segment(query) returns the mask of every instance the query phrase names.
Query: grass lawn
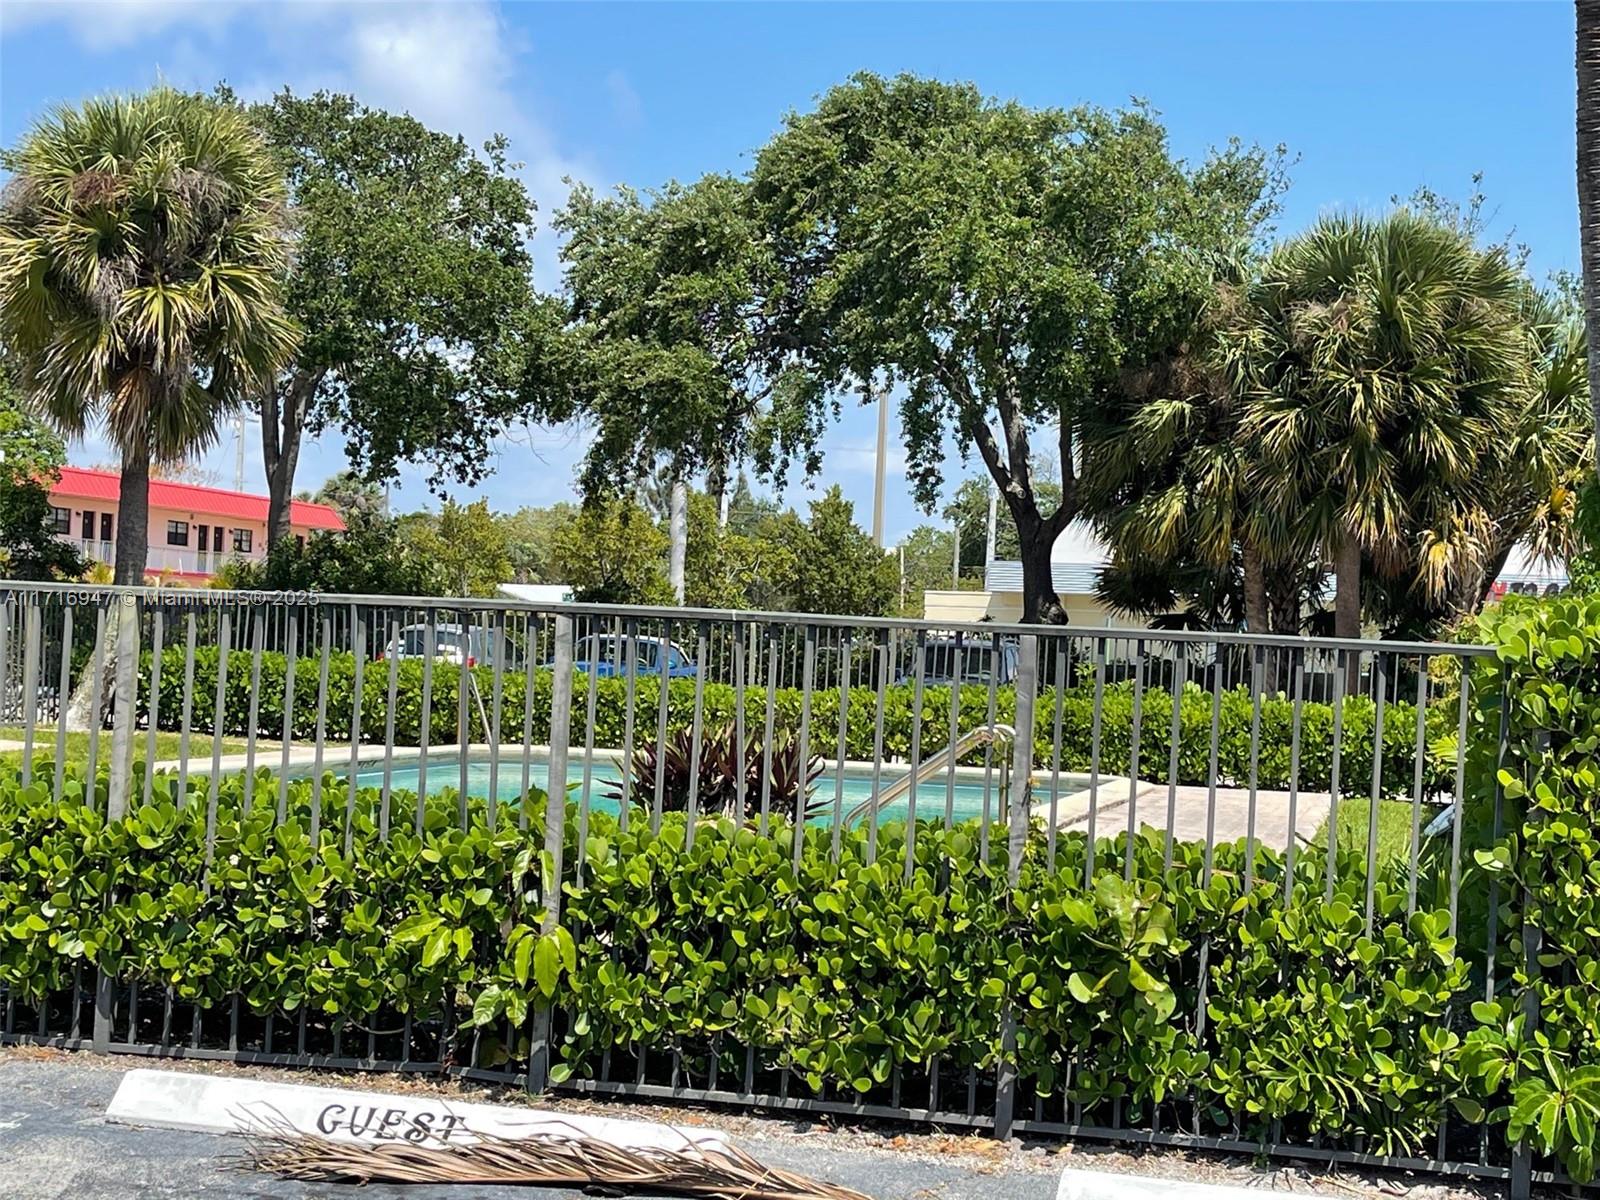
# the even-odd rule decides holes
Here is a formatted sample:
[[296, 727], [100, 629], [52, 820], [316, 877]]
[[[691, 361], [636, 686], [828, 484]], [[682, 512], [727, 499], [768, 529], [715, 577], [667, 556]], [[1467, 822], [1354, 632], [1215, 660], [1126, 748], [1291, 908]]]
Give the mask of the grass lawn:
[[[157, 731], [154, 757], [158, 762], [174, 760], [179, 757], [181, 737], [178, 733]], [[35, 729], [34, 754], [35, 762], [53, 758], [56, 744], [56, 727], [52, 725]], [[67, 762], [87, 760], [89, 735], [85, 732], [69, 732], [66, 736]], [[201, 758], [209, 763], [213, 742], [209, 735], [191, 733], [189, 754], [191, 759]], [[149, 747], [147, 730], [136, 730], [133, 753], [135, 761], [145, 761]], [[224, 738], [222, 744], [223, 753], [243, 753], [247, 747], [242, 739]], [[22, 741], [24, 731], [19, 727], [0, 727], [0, 741]], [[110, 730], [102, 730], [98, 750], [101, 764], [107, 763], [110, 744]], [[22, 760], [21, 750], [0, 751], [0, 764], [18, 766]], [[275, 748], [277, 744], [258, 740], [257, 749]]]
[[[1408, 801], [1384, 800], [1379, 802], [1377, 829], [1377, 856], [1379, 861], [1390, 859], [1408, 859], [1411, 845], [1412, 804]], [[1352, 850], [1364, 853], [1367, 847], [1372, 800], [1365, 797], [1340, 798], [1337, 811], [1337, 844], [1341, 850]], [[1326, 820], [1313, 837], [1312, 844], [1325, 851], [1328, 843], [1328, 825]], [[1424, 828], [1437, 811], [1430, 806], [1424, 806], [1419, 822]]]

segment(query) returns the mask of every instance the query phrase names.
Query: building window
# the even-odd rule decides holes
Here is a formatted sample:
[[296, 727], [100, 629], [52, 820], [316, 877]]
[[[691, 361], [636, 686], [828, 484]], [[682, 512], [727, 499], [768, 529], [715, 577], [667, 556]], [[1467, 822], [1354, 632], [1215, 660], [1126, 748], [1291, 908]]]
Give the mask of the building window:
[[196, 527], [197, 534], [196, 545], [199, 552], [203, 555], [208, 550], [209, 542], [208, 538], [209, 526], [206, 524], [198, 524]]
[[252, 546], [252, 531], [248, 529], [234, 529], [232, 536], [233, 551], [237, 553], [247, 554], [251, 552]]
[[95, 512], [91, 510], [83, 510], [81, 521], [81, 535], [84, 541], [93, 540], [95, 535]]
[[187, 546], [189, 541], [189, 525], [186, 521], [169, 520], [167, 524], [167, 534], [166, 541], [169, 546]]
[[213, 537], [212, 548], [214, 552], [221, 552], [223, 548], [223, 542], [224, 530], [222, 526], [218, 525], [213, 527]]
[[57, 534], [71, 536], [71, 509], [52, 506], [52, 531]]
[[296, 534], [296, 538], [297, 550], [304, 551], [306, 544], [305, 536]]
[[113, 537], [113, 517], [110, 512], [100, 513], [100, 540], [107, 542], [111, 541]]

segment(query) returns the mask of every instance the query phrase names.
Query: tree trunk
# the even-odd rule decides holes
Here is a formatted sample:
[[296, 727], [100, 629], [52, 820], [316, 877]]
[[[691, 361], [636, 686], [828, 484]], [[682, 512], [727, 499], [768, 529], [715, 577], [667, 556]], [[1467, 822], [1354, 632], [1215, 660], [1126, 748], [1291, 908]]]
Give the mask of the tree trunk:
[[719, 531], [726, 529], [729, 509], [728, 473], [726, 460], [720, 457], [712, 460], [707, 469], [705, 483], [707, 494], [715, 501], [717, 506]]
[[1360, 598], [1361, 576], [1361, 551], [1354, 539], [1347, 537], [1335, 553], [1334, 565], [1336, 578], [1334, 637], [1354, 639], [1361, 637], [1361, 611]]
[[1245, 602], [1245, 624], [1248, 632], [1257, 634], [1269, 632], [1270, 622], [1265, 562], [1259, 550], [1249, 540], [1243, 543], [1244, 598]]
[[[1592, 408], [1600, 429], [1600, 0], [1577, 0], [1576, 7], [1576, 165], [1585, 320], [1588, 335], [1587, 362]], [[1600, 456], [1600, 438], [1596, 438], [1596, 453]]]
[[[1347, 536], [1335, 554], [1336, 579], [1334, 629], [1335, 637], [1355, 639], [1361, 636], [1361, 612], [1360, 597], [1361, 575], [1361, 553], [1359, 545], [1353, 538]], [[1360, 654], [1349, 652], [1346, 656], [1346, 694], [1354, 693], [1359, 686], [1360, 670]]]
[[148, 552], [150, 456], [147, 441], [142, 440], [139, 444], [123, 448], [115, 549], [114, 582], [119, 585], [139, 586], [144, 584]]
[[281, 382], [275, 381], [263, 389], [260, 401], [263, 459], [269, 498], [266, 545], [268, 549], [291, 536], [292, 496], [308, 408], [325, 372], [297, 372]]
[[687, 493], [685, 481], [679, 476], [673, 480], [669, 503], [669, 582], [677, 605], [684, 605], [686, 592], [685, 566], [686, 558], [687, 522]]
[[1023, 577], [1023, 623], [1065, 624], [1068, 617], [1053, 583], [1051, 556], [1057, 532], [1054, 522], [1043, 520], [1035, 513], [1012, 511], [1018, 527]]

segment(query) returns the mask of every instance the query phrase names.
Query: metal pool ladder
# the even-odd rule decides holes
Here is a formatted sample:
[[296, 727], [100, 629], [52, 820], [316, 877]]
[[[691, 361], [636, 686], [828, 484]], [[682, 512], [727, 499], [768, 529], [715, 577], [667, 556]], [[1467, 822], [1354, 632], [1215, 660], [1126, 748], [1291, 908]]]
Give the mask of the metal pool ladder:
[[998, 724], [978, 727], [961, 736], [953, 746], [947, 746], [920, 764], [915, 774], [910, 773], [878, 791], [849, 811], [844, 820], [846, 826], [853, 824], [869, 814], [907, 795], [914, 786], [949, 768], [953, 762], [976, 748], [986, 745], [1008, 745], [1015, 741], [1016, 733], [1012, 725]]

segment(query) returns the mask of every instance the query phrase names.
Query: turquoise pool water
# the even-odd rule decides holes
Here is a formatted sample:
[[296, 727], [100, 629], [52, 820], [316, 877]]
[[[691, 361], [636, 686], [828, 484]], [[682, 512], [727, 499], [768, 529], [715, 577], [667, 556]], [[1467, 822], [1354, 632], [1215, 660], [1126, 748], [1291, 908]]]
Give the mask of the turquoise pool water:
[[[993, 820], [1000, 811], [1000, 771], [996, 766], [986, 789], [984, 779], [958, 775], [953, 793], [953, 811], [956, 821], [981, 817], [986, 811]], [[589, 779], [589, 800], [592, 811], [616, 812], [618, 804], [611, 796], [621, 777], [615, 764], [608, 760], [594, 762]], [[939, 775], [922, 781], [916, 788], [916, 813], [921, 820], [944, 816], [949, 793], [947, 776]], [[455, 754], [441, 754], [428, 756], [427, 787], [430, 793], [457, 788], [460, 778], [460, 757]], [[842, 807], [846, 813], [873, 794], [872, 771], [847, 768], [842, 775]], [[521, 794], [522, 765], [520, 758], [507, 755], [500, 760], [494, 795], [504, 801], [515, 801]], [[487, 755], [473, 754], [467, 761], [467, 790], [472, 796], [489, 797], [491, 768]], [[394, 763], [389, 774], [392, 789], [416, 792], [420, 771], [414, 759]], [[818, 780], [814, 796], [818, 802], [831, 802], [840, 791], [838, 773], [826, 772]], [[381, 787], [385, 776], [382, 764], [368, 764], [358, 771], [357, 780], [361, 787]], [[584, 765], [580, 756], [569, 762], [568, 783], [575, 800], [583, 795]], [[881, 809], [880, 821], [905, 819], [910, 798], [903, 798]], [[908, 773], [905, 764], [884, 764], [880, 785], [885, 788]], [[546, 762], [533, 762], [529, 775], [534, 786], [544, 787], [548, 777]], [[1062, 778], [1062, 795], [1078, 788]], [[1035, 800], [1048, 798], [1039, 794], [1036, 780]], [[831, 805], [826, 816], [818, 820], [831, 821]]]

